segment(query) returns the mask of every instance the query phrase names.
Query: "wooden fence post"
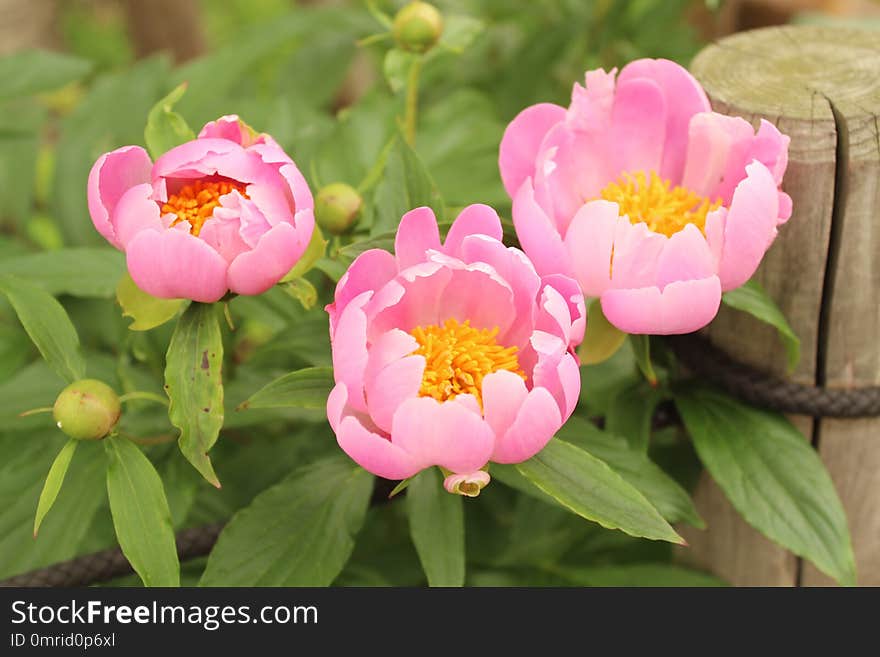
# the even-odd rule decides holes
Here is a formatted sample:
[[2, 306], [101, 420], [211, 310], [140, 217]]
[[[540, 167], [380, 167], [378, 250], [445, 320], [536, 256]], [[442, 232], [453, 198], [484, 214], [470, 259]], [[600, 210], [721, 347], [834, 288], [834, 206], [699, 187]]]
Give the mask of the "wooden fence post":
[[[791, 137], [789, 167], [782, 187], [793, 197], [794, 212], [755, 276], [778, 303], [802, 341], [802, 359], [789, 379], [805, 384], [842, 388], [880, 385], [880, 32], [817, 26], [788, 26], [762, 29], [729, 36], [704, 49], [694, 60], [691, 70], [703, 84], [716, 111], [741, 116], [755, 124], [763, 117]], [[860, 585], [880, 585], [880, 418], [832, 420], [800, 416], [791, 418], [821, 454], [846, 508], [855, 551]], [[697, 503], [710, 528], [705, 532], [687, 531], [685, 536], [692, 546], [685, 557], [738, 585], [787, 586], [829, 584], [828, 578], [758, 534], [741, 520], [715, 485], [705, 475], [697, 490]], [[712, 342], [731, 356], [768, 373], [785, 378], [785, 354], [773, 331], [747, 316], [724, 307], [707, 332]]]

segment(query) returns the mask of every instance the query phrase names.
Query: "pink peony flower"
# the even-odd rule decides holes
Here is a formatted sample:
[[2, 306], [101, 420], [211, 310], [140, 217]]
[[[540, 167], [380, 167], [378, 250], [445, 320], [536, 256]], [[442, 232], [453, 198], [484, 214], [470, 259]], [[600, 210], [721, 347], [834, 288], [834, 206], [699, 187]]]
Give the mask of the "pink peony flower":
[[461, 212], [441, 245], [437, 223], [430, 208], [418, 208], [404, 215], [396, 235], [395, 255], [376, 249], [361, 253], [337, 285], [334, 303], [328, 306], [335, 382], [327, 404], [329, 421], [343, 450], [366, 470], [389, 479], [405, 479], [428, 467], [438, 465], [450, 472], [444, 485], [448, 491], [474, 496], [490, 479], [483, 469], [488, 462], [517, 463], [539, 452], [573, 411], [579, 397], [580, 377], [573, 349], [582, 339], [586, 320], [582, 293], [574, 280], [557, 274], [541, 278], [521, 251], [503, 246], [501, 224], [495, 211], [484, 205], [471, 205]]
[[255, 133], [235, 116], [225, 116], [206, 125], [196, 139], [171, 149], [153, 163], [144, 148], [130, 145], [102, 155], [91, 169], [88, 184], [89, 210], [95, 227], [112, 245], [126, 253], [128, 269], [135, 283], [144, 291], [158, 298], [186, 298], [202, 302], [216, 302], [229, 291], [250, 296], [266, 291], [290, 271], [310, 241], [314, 225], [312, 194], [295, 164], [269, 135]]
[[604, 313], [615, 326], [628, 333], [669, 334], [694, 332], [715, 318], [722, 292], [742, 285], [751, 277], [778, 230], [791, 214], [791, 199], [778, 189], [786, 167], [789, 138], [763, 120], [757, 134], [746, 120], [712, 112], [703, 89], [685, 69], [670, 61], [642, 59], [629, 64], [617, 75], [599, 70], [586, 73], [586, 88], [575, 83], [570, 108], [544, 103], [527, 108], [510, 123], [502, 139], [499, 161], [503, 182], [513, 201], [513, 220], [522, 246], [542, 275], [558, 272], [577, 278], [587, 296], [600, 298]]

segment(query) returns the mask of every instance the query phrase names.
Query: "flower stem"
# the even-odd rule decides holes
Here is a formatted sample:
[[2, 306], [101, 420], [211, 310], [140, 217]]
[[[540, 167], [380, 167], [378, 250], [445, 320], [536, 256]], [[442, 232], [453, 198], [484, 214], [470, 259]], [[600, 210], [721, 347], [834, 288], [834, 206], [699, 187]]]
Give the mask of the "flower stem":
[[33, 415], [44, 413], [50, 413], [55, 409], [52, 407], [40, 407], [24, 411], [19, 413], [19, 417], [27, 417]]
[[152, 437], [142, 438], [137, 437], [122, 431], [118, 431], [114, 434], [129, 440], [137, 444], [145, 446], [149, 446], [173, 442], [177, 438], [172, 434], [164, 434]]
[[407, 142], [412, 146], [415, 142], [417, 121], [418, 105], [419, 79], [423, 62], [423, 58], [419, 56], [414, 57], [408, 73], [404, 120], [404, 130]]
[[145, 400], [152, 401], [168, 406], [169, 403], [167, 399], [159, 394], [145, 391], [134, 391], [121, 395], [119, 399], [123, 403], [133, 400]]

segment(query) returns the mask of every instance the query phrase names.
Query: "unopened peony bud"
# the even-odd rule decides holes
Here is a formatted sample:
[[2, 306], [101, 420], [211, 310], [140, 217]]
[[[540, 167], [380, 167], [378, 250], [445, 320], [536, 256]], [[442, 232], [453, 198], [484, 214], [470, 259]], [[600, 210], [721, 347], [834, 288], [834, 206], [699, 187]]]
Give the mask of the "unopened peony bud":
[[427, 51], [439, 41], [443, 31], [443, 19], [439, 11], [432, 5], [425, 2], [416, 1], [408, 4], [401, 9], [394, 18], [392, 29], [393, 36], [399, 48], [408, 52], [423, 53]]
[[104, 383], [94, 379], [82, 379], [71, 384], [62, 390], [54, 405], [53, 415], [58, 427], [69, 437], [79, 440], [99, 440], [108, 435], [118, 421], [121, 413], [120, 399], [113, 389]]
[[317, 195], [315, 203], [315, 217], [318, 224], [321, 228], [333, 234], [341, 234], [347, 231], [356, 220], [360, 212], [363, 202], [361, 197], [355, 189], [346, 183], [336, 182], [322, 188]]

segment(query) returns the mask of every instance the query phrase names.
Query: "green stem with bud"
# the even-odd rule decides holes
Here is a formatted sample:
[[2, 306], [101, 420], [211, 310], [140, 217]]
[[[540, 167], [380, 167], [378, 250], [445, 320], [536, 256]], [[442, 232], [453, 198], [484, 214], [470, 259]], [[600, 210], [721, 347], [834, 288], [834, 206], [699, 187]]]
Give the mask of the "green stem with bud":
[[167, 398], [159, 394], [146, 391], [134, 391], [121, 395], [118, 400], [122, 403], [134, 400], [146, 400], [156, 402], [168, 407], [169, 402]]
[[419, 56], [414, 57], [408, 73], [405, 104], [404, 125], [404, 132], [407, 142], [414, 147], [415, 142], [417, 122], [418, 106], [419, 80], [423, 63], [423, 58]]

